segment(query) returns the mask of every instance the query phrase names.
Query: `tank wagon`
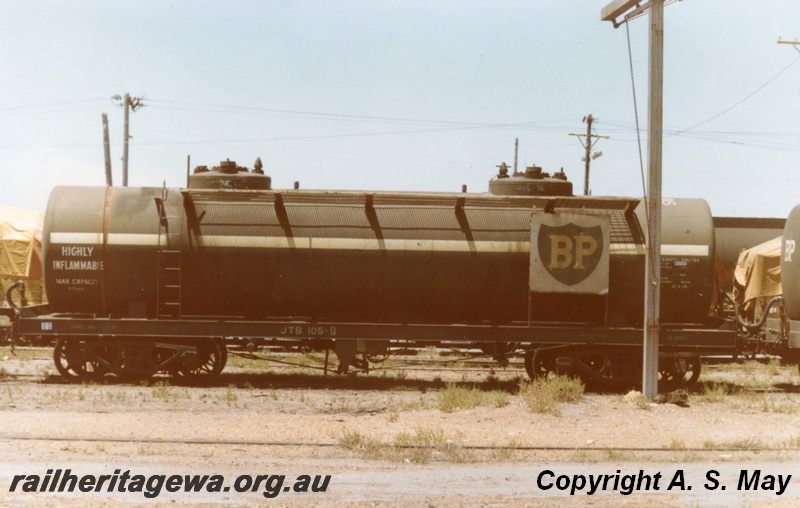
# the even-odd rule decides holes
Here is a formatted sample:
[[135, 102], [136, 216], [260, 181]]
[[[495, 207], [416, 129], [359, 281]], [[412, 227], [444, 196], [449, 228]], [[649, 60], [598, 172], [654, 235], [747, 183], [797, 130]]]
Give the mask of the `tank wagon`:
[[774, 298], [768, 302], [761, 320], [746, 327], [755, 335], [763, 327], [764, 333], [758, 336], [764, 343], [762, 348], [781, 355], [788, 362], [800, 364], [800, 261], [797, 249], [800, 238], [800, 204], [792, 209], [786, 221], [781, 242], [780, 279], [782, 290], [782, 295]]
[[[800, 320], [800, 261], [796, 252], [800, 235], [800, 204], [790, 212], [785, 226], [782, 245], [781, 268], [781, 281], [785, 306], [785, 314], [788, 319], [795, 322]], [[792, 340], [790, 344], [795, 348], [800, 348], [800, 341]], [[790, 336], [794, 336], [794, 332]]]
[[733, 272], [742, 251], [781, 236], [785, 227], [786, 219], [778, 218], [723, 217], [722, 217], [714, 217], [715, 242], [718, 259], [722, 266], [718, 278], [721, 290], [729, 292], [733, 289]]
[[[510, 351], [524, 351], [526, 369], [532, 377], [558, 371], [603, 381], [640, 382], [645, 248], [638, 199], [537, 195], [299, 190], [275, 190], [256, 173], [229, 169], [218, 178], [190, 179], [188, 188], [56, 187], [50, 197], [44, 225], [44, 268], [49, 308], [22, 310], [16, 325], [19, 333], [57, 337], [54, 358], [62, 375], [88, 377], [106, 374], [147, 376], [163, 370], [177, 375], [220, 374], [227, 357], [225, 337], [279, 340], [293, 345], [316, 342], [335, 349], [342, 372], [360, 356], [386, 353], [394, 344], [448, 344], [492, 349], [498, 358]], [[714, 227], [708, 206], [703, 200], [666, 200], [662, 254], [662, 319], [660, 371], [664, 380], [697, 379], [700, 354], [729, 353], [736, 347], [733, 326], [707, 317], [714, 297]], [[249, 184], [229, 183], [245, 173]]]

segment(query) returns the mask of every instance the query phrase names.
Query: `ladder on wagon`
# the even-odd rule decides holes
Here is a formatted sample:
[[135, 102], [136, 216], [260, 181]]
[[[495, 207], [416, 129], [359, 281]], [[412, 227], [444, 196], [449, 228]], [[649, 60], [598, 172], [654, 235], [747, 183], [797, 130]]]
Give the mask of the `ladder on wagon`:
[[162, 319], [181, 319], [181, 284], [182, 280], [181, 267], [182, 263], [180, 246], [181, 246], [182, 215], [179, 209], [168, 210], [166, 203], [169, 191], [164, 186], [161, 197], [155, 198], [159, 216], [159, 245], [157, 257], [157, 318]]

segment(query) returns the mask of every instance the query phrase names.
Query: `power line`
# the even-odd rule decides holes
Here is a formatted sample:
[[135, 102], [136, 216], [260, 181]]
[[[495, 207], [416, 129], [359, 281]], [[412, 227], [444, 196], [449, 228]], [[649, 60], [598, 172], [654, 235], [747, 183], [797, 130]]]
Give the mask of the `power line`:
[[141, 142], [137, 145], [165, 145], [188, 144], [213, 144], [236, 143], [266, 142], [279, 141], [291, 141], [346, 138], [391, 136], [411, 134], [421, 134], [447, 132], [473, 130], [478, 130], [483, 127], [454, 127], [450, 128], [430, 129], [399, 130], [365, 133], [348, 133], [302, 136], [282, 136], [258, 138], [205, 140], [197, 141], [186, 140], [182, 141], [149, 142]]
[[[769, 133], [749, 132], [701, 131], [687, 135], [686, 133], [714, 120], [735, 108], [750, 99], [774, 81], [800, 60], [800, 57], [798, 57], [759, 87], [742, 99], [720, 112], [690, 127], [676, 130], [664, 130], [665, 137], [679, 136], [716, 142], [725, 142], [747, 146], [766, 148], [772, 146], [798, 149], [797, 144], [765, 144], [749, 143], [741, 141], [729, 139], [714, 138], [711, 134], [718, 134], [725, 135], [736, 134], [746, 136], [760, 136], [783, 135], [787, 137], [796, 136], [796, 133]], [[609, 122], [603, 122], [603, 124], [627, 130], [634, 131], [635, 129], [627, 125], [617, 124]], [[800, 50], [795, 46], [792, 47], [800, 54]]]
[[[800, 145], [797, 141], [798, 132], [762, 131], [743, 131], [699, 130], [689, 131], [685, 129], [664, 129], [665, 134], [669, 136], [677, 136], [682, 138], [721, 143], [727, 143], [745, 146], [762, 148], [777, 147], [795, 151], [800, 149]], [[604, 125], [606, 132], [617, 133], [634, 133], [636, 128], [619, 123], [595, 121]], [[636, 138], [626, 139], [617, 135], [616, 141], [625, 143], [636, 142]]]
[[5, 107], [0, 107], [0, 112], [20, 111], [24, 111], [44, 108], [65, 106], [70, 105], [83, 104], [102, 101], [106, 102], [108, 98], [95, 98], [93, 99], [86, 99], [43, 104]]
[[771, 83], [796, 63], [800, 61], [800, 57], [798, 57], [778, 73], [754, 91], [736, 103], [719, 113], [695, 125], [668, 135], [680, 135], [685, 132], [705, 124], [723, 115], [746, 101], [755, 95]]
[[[383, 122], [441, 126], [492, 128], [507, 128], [512, 127], [548, 129], [560, 128], [552, 124], [560, 122], [566, 122], [570, 120], [563, 120], [540, 122], [529, 121], [519, 122], [471, 122], [448, 120], [439, 120], [371, 115], [359, 115], [323, 112], [269, 108], [249, 106], [239, 106], [208, 104], [152, 99], [148, 98], [148, 102], [156, 104], [151, 107], [165, 109], [197, 111], [200, 107], [199, 111], [212, 112], [231, 112], [295, 116], [320, 118], [334, 120]], [[167, 105], [174, 105], [182, 107], [171, 107]], [[168, 106], [158, 106], [163, 104]]]

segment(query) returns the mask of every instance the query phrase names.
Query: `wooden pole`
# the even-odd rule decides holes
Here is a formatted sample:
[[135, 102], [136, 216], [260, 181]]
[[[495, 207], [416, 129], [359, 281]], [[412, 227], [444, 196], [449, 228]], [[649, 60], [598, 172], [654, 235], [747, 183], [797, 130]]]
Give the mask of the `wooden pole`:
[[589, 196], [589, 185], [590, 159], [592, 143], [592, 135], [591, 133], [593, 118], [591, 114], [589, 114], [586, 119], [587, 123], [587, 127], [585, 149], [586, 150], [585, 157], [585, 174], [584, 191], [584, 195]]
[[518, 150], [519, 142], [518, 138], [515, 138], [515, 147], [514, 168], [514, 175], [516, 175], [518, 170]]
[[129, 131], [129, 116], [130, 96], [126, 93], [124, 97], [124, 128], [123, 141], [122, 174], [122, 183], [123, 187], [127, 187], [128, 183], [128, 153]]
[[[592, 133], [593, 116], [589, 114], [581, 120], [587, 123], [587, 130], [585, 136], [585, 141], [581, 140], [581, 144], [584, 146], [585, 152], [584, 158], [585, 166], [584, 195], [589, 195], [590, 191], [589, 183], [590, 179], [591, 150], [596, 142], [592, 139], [608, 139], [610, 136], [597, 135]], [[570, 133], [567, 135], [578, 137], [579, 139], [583, 138], [584, 134]], [[596, 156], [603, 155], [601, 154], [597, 154]]]
[[109, 139], [108, 118], [106, 113], [102, 114], [103, 129], [104, 151], [105, 164], [106, 186], [113, 186], [112, 177], [112, 172], [110, 156], [110, 144]]

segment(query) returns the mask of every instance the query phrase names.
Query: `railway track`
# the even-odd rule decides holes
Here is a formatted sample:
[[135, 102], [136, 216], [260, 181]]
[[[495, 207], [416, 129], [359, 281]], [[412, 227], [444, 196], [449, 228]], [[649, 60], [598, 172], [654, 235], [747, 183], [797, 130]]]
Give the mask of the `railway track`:
[[[340, 442], [313, 442], [270, 440], [253, 440], [185, 438], [118, 438], [83, 436], [61, 436], [0, 434], [0, 440], [18, 441], [112, 443], [202, 445], [253, 446], [326, 448], [347, 447]], [[491, 445], [479, 444], [464, 444], [457, 447], [467, 450], [499, 451], [504, 450], [553, 452], [568, 451], [631, 452], [720, 452], [726, 453], [739, 452], [793, 452], [800, 451], [800, 447], [735, 446], [685, 447], [638, 447], [596, 446], [592, 444], [580, 447], [572, 446]], [[400, 449], [422, 449], [437, 448], [433, 445], [392, 444], [385, 445]]]

